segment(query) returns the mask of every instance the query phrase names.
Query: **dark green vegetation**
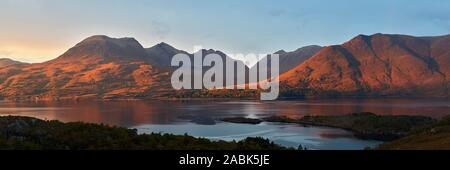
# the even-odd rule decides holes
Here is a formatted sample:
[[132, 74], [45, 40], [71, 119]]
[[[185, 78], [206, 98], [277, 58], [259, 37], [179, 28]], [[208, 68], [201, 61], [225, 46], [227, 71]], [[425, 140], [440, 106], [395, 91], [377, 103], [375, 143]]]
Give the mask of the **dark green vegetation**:
[[435, 123], [426, 127], [416, 130], [412, 131], [410, 134], [405, 137], [389, 142], [383, 144], [375, 149], [388, 150], [450, 150], [450, 116], [448, 116]]
[[28, 117], [7, 116], [5, 117], [0, 117], [0, 149], [22, 149], [27, 150], [31, 149], [42, 150], [100, 150], [110, 149], [115, 150], [214, 150], [279, 150], [288, 149], [275, 144], [266, 139], [258, 138], [248, 138], [242, 141], [236, 142], [216, 141], [184, 135], [175, 135], [154, 133], [152, 134], [137, 134], [137, 130], [118, 127], [112, 127], [104, 125], [93, 124], [77, 122], [71, 123], [64, 123], [57, 121], [46, 121]]
[[401, 115], [397, 116], [393, 115], [377, 115], [373, 113], [353, 113], [353, 114], [337, 116], [306, 116], [299, 120], [299, 123], [306, 125], [324, 126], [340, 128], [352, 131], [356, 137], [367, 139], [373, 139], [377, 140], [388, 141], [396, 139], [402, 137], [406, 135], [413, 130], [429, 125], [435, 122], [435, 120], [431, 118], [422, 116], [409, 116]]
[[413, 130], [429, 125], [436, 121], [432, 118], [420, 116], [410, 116], [378, 115], [371, 113], [354, 113], [349, 115], [327, 116], [305, 116], [300, 119], [294, 119], [286, 117], [274, 116], [261, 119], [260, 121], [289, 123], [296, 123], [307, 126], [321, 126], [339, 128], [351, 131], [356, 137], [364, 139], [370, 139], [388, 141], [403, 137]]
[[241, 117], [229, 117], [231, 118], [226, 118], [220, 119], [225, 122], [237, 123], [254, 124], [258, 124], [262, 122], [262, 120], [258, 119], [247, 118]]

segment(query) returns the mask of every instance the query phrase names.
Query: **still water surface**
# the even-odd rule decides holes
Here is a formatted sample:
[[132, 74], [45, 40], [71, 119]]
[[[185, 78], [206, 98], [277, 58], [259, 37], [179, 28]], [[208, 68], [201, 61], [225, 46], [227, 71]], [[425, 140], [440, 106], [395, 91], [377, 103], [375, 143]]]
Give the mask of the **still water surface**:
[[378, 114], [409, 115], [421, 115], [439, 118], [450, 113], [450, 101], [443, 99], [361, 99], [344, 100], [339, 100], [277, 101], [264, 102], [256, 101], [215, 101], [201, 100], [179, 101], [140, 101], [78, 102], [0, 102], [0, 115], [18, 115], [35, 117], [43, 119], [54, 119], [66, 122], [79, 121], [115, 125], [138, 129], [140, 133], [158, 132], [180, 134], [187, 134], [199, 137], [204, 137], [215, 140], [239, 140], [251, 136], [259, 136], [270, 139], [276, 143], [286, 146], [296, 147], [300, 145], [313, 149], [361, 149], [375, 146], [381, 142], [377, 141], [355, 139], [350, 132], [341, 129], [317, 127], [305, 127], [293, 124], [275, 123], [262, 123], [258, 125], [240, 124], [221, 122], [219, 118], [241, 116], [255, 118], [259, 118], [273, 115], [297, 118], [307, 115], [336, 115], [357, 112], [373, 112]]

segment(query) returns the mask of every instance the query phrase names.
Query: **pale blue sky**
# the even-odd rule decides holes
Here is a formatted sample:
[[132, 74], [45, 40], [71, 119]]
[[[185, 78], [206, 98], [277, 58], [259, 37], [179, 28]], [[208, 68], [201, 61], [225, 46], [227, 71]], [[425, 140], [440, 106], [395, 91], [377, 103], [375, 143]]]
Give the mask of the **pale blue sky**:
[[429, 35], [441, 35], [450, 33], [450, 1], [440, 0], [427, 1], [423, 0], [378, 0], [374, 1], [356, 0], [201, 0], [18, 0], [0, 0], [0, 57], [7, 57], [30, 62], [39, 62], [54, 58], [83, 39], [91, 35], [102, 34], [114, 37], [134, 37], [146, 47], [151, 46], [159, 42], [166, 42], [180, 49], [192, 51], [194, 45], [201, 45], [205, 48], [212, 48], [221, 50], [227, 53], [269, 53], [282, 49], [289, 51], [303, 46], [312, 44], [323, 45], [340, 44], [358, 34], [389, 33], [407, 34], [420, 36]]

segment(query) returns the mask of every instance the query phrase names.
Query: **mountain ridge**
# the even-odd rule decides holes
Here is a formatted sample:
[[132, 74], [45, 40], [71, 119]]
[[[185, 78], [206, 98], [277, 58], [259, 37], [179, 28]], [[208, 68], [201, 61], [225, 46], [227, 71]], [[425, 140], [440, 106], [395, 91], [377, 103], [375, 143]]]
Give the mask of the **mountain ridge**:
[[106, 36], [98, 35], [86, 38], [57, 58], [41, 63], [32, 64], [21, 66], [8, 67], [0, 69], [0, 94], [5, 98], [12, 100], [55, 100], [70, 99], [74, 100], [85, 99], [116, 99], [114, 98], [127, 99], [141, 98], [157, 93], [161, 94], [171, 86], [166, 85], [168, 78], [166, 72], [161, 71], [147, 61], [147, 54], [142, 46], [134, 38], [111, 38]]
[[[323, 47], [317, 46], [308, 46], [289, 52], [282, 50], [275, 52], [280, 54], [280, 60], [292, 64], [290, 69], [283, 64], [282, 69], [286, 69], [280, 76], [281, 97], [293, 97], [324, 96], [328, 97], [347, 96], [411, 96], [450, 97], [450, 35], [418, 37], [396, 34], [374, 34], [372, 35], [359, 35], [342, 44]], [[193, 54], [175, 48], [163, 42], [149, 48], [144, 48], [135, 38], [112, 38], [101, 35], [96, 35], [84, 39], [55, 59], [41, 63], [10, 65], [0, 68], [0, 97], [13, 100], [34, 100], [93, 99], [142, 99], [171, 98], [177, 92], [170, 86], [170, 74], [175, 68], [169, 66], [171, 59], [175, 53], [186, 53], [192, 60]], [[228, 56], [219, 50], [207, 49], [202, 49], [203, 56], [213, 53], [218, 54], [225, 60]], [[210, 67], [203, 66], [203, 72]], [[243, 63], [240, 59], [233, 61]], [[247, 66], [245, 72], [250, 71]]]
[[16, 65], [25, 64], [29, 64], [27, 63], [18, 61], [8, 58], [0, 58], [0, 67], [5, 67], [11, 65]]
[[300, 65], [280, 76], [280, 80], [285, 88], [308, 89], [313, 89], [321, 93], [332, 93], [335, 95], [366, 95], [370, 96], [374, 95], [441, 96], [449, 96], [448, 90], [450, 71], [450, 48], [442, 44], [450, 44], [450, 39], [448, 35], [431, 37], [417, 37], [395, 34], [375, 34], [370, 36], [364, 35], [359, 35], [340, 45], [335, 45], [326, 47]]

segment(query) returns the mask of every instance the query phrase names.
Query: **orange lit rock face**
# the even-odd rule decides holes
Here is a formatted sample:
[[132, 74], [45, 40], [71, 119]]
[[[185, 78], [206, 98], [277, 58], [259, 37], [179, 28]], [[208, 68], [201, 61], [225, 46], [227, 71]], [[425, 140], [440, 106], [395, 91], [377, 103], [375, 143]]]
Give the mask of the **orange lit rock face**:
[[146, 61], [146, 53], [144, 49], [136, 40], [128, 38], [122, 39], [114, 39], [104, 36], [93, 36], [81, 42], [56, 59], [46, 62], [37, 64], [8, 66], [0, 69], [0, 91], [3, 97], [11, 99], [49, 100], [66, 99], [93, 98], [99, 99], [118, 98], [133, 98], [146, 97], [147, 93], [153, 88], [157, 86], [162, 89], [159, 85], [164, 83], [159, 81], [161, 77], [168, 75], [160, 72]]
[[415, 37], [400, 35], [390, 35], [377, 34], [370, 36], [366, 36], [360, 35], [341, 45], [325, 47], [314, 56], [295, 68], [280, 76], [280, 80], [285, 87], [294, 88], [312, 89], [326, 92], [331, 91], [351, 95], [398, 95], [421, 96], [449, 96], [450, 58], [450, 36], [430, 37]]

